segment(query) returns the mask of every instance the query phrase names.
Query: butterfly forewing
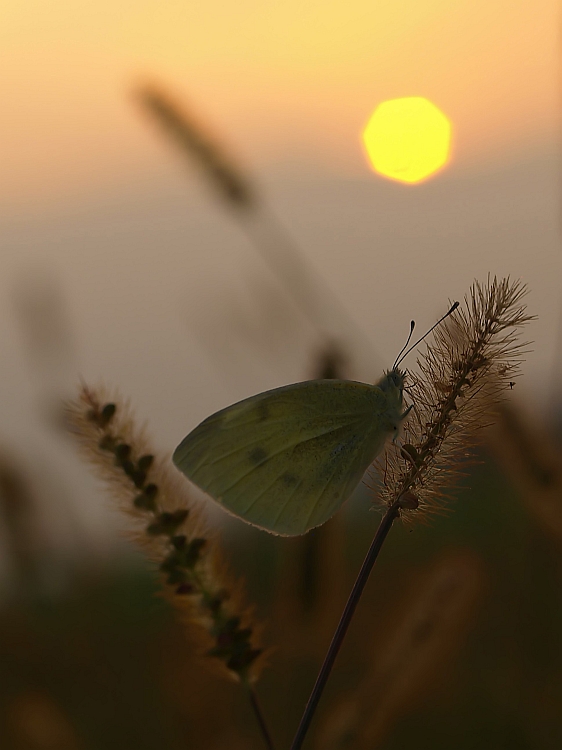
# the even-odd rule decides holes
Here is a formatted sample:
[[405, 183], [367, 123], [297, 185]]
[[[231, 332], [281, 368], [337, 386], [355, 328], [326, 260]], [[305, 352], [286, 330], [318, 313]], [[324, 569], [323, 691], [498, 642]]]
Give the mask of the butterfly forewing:
[[350, 381], [325, 380], [300, 383], [260, 394], [225, 409], [209, 417], [187, 436], [174, 453], [174, 462], [184, 474], [232, 513], [249, 522], [276, 534], [289, 535], [302, 534], [330, 518], [351, 493], [393, 429], [388, 417], [388, 401], [379, 387]]

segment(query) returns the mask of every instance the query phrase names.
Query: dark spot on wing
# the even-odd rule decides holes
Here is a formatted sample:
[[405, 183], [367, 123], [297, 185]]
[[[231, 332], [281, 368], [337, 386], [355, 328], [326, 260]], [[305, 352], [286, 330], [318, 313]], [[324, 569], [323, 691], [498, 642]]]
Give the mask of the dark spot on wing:
[[346, 449], [347, 445], [346, 443], [340, 443], [334, 448], [332, 450], [330, 455], [334, 458], [340, 454]]
[[267, 420], [269, 416], [269, 410], [267, 404], [262, 402], [257, 406], [259, 421], [262, 422]]
[[286, 472], [281, 475], [281, 480], [286, 487], [291, 487], [295, 486], [298, 481], [298, 477], [290, 472]]
[[250, 459], [253, 463], [258, 464], [262, 463], [263, 461], [267, 459], [268, 455], [266, 450], [260, 447], [255, 447], [250, 451], [249, 456]]

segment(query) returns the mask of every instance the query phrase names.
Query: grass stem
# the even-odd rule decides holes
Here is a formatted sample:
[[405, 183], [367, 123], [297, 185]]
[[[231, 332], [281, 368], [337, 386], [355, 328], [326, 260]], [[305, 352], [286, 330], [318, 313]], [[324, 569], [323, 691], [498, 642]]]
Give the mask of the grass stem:
[[262, 711], [257, 698], [256, 692], [252, 685], [248, 684], [248, 691], [251, 704], [259, 726], [266, 747], [270, 750], [274, 750], [274, 745]]
[[398, 517], [400, 509], [400, 500], [389, 507], [382, 519], [366, 556], [342, 614], [303, 714], [290, 750], [300, 750], [339, 651], [358, 603], [377, 557], [394, 521]]

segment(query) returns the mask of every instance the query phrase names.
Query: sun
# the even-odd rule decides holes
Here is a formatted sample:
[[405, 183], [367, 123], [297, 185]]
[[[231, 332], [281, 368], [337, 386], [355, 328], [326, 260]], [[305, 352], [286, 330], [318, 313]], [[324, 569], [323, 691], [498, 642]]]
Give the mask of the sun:
[[429, 178], [449, 162], [451, 147], [451, 124], [447, 117], [430, 101], [422, 97], [406, 97], [383, 102], [376, 108], [363, 132], [363, 140], [370, 163], [376, 172], [391, 179], [407, 183], [417, 183]]

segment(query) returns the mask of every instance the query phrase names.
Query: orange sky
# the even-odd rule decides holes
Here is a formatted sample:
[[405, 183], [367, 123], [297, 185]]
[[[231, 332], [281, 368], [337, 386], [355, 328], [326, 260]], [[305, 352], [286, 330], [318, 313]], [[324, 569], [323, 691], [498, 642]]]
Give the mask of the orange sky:
[[348, 175], [368, 175], [358, 137], [374, 106], [386, 98], [419, 95], [431, 99], [452, 119], [455, 128], [454, 169], [477, 168], [490, 158], [505, 160], [552, 145], [556, 133], [558, 4], [551, 0], [379, 0], [286, 0], [277, 3], [254, 0], [208, 0], [201, 2], [142, 0], [26, 0], [4, 0], [0, 33], [2, 56], [0, 142], [3, 184], [0, 194], [3, 204], [62, 196], [80, 190], [100, 189], [107, 181], [127, 181], [164, 163], [162, 147], [126, 97], [133, 81], [148, 74], [191, 98], [203, 114], [258, 171], [281, 165], [286, 169], [309, 169]]

